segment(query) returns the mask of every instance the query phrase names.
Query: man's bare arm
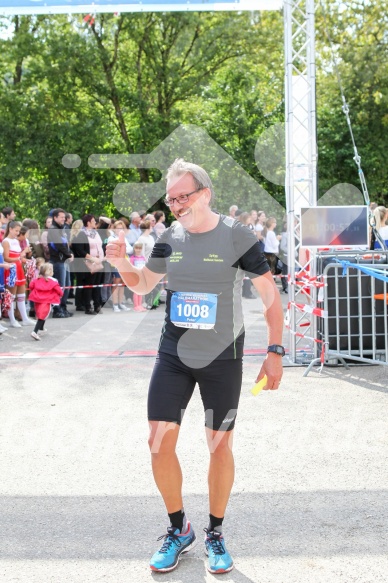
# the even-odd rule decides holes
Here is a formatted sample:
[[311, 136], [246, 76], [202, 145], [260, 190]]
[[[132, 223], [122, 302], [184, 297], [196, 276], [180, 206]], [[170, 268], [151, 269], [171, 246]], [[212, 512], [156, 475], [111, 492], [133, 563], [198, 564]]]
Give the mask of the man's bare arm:
[[154, 288], [164, 276], [166, 274], [161, 274], [153, 272], [146, 267], [139, 269], [133, 266], [128, 260], [124, 258], [116, 266], [124, 283], [134, 292], [140, 295], [145, 295], [154, 289]]
[[[267, 273], [252, 279], [253, 285], [260, 295], [264, 305], [264, 315], [266, 320], [268, 332], [268, 345], [275, 344], [282, 344], [283, 323], [284, 319], [283, 309], [279, 292], [275, 284], [271, 273]], [[277, 389], [283, 374], [282, 357], [273, 353], [268, 353], [256, 380], [257, 383], [267, 374], [267, 380], [266, 389]]]
[[126, 257], [125, 237], [123, 232], [120, 232], [119, 237], [116, 239], [108, 243], [106, 250], [106, 259], [117, 268], [125, 284], [134, 292], [140, 295], [144, 295], [150, 292], [157, 284], [164, 275], [152, 272], [147, 268], [139, 269], [132, 265]]
[[251, 280], [253, 285], [260, 295], [264, 305], [264, 316], [265, 316], [268, 328], [268, 344], [282, 344], [283, 325], [284, 319], [283, 309], [279, 292], [273, 280], [272, 274], [268, 272]]

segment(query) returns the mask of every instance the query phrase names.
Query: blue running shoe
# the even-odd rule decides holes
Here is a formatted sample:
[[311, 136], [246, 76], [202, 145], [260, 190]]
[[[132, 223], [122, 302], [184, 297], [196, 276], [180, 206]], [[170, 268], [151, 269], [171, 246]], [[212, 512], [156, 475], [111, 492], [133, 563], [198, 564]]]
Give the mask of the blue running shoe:
[[186, 533], [180, 533], [179, 529], [172, 526], [167, 528], [167, 534], [163, 535], [156, 540], [165, 539], [161, 547], [152, 557], [150, 563], [150, 567], [152, 571], [165, 572], [169, 572], [176, 568], [180, 559], [180, 555], [189, 551], [195, 546], [196, 537], [190, 522], [187, 522], [187, 529]]
[[231, 571], [234, 566], [233, 560], [226, 548], [224, 539], [222, 533], [215, 531], [210, 531], [205, 528], [204, 530], [207, 535], [205, 539], [206, 554], [208, 555], [208, 566], [207, 568], [210, 573], [225, 573]]

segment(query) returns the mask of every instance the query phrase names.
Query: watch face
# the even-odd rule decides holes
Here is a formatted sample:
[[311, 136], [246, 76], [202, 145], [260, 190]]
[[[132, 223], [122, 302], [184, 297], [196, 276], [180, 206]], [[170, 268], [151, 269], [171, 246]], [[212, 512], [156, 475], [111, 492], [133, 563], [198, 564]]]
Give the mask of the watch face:
[[283, 356], [285, 355], [285, 352], [284, 347], [283, 347], [279, 345], [272, 345], [268, 347], [268, 352], [273, 352], [278, 355]]

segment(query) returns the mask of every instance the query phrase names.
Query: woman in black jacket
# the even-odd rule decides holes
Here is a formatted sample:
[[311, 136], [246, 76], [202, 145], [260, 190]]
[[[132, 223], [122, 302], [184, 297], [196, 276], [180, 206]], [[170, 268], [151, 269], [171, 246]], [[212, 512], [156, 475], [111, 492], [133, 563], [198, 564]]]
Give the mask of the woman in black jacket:
[[[94, 285], [96, 280], [96, 273], [92, 273], [93, 265], [97, 263], [96, 258], [91, 256], [90, 251], [90, 244], [86, 233], [83, 229], [84, 225], [82, 220], [76, 220], [73, 224], [71, 232], [71, 237], [70, 241], [71, 249], [74, 255], [74, 269], [77, 281], [77, 286], [87, 286]], [[90, 287], [82, 289], [76, 288], [75, 299], [76, 311], [83, 311], [88, 315], [95, 315], [102, 309], [96, 304], [93, 311], [91, 305], [94, 289]]]

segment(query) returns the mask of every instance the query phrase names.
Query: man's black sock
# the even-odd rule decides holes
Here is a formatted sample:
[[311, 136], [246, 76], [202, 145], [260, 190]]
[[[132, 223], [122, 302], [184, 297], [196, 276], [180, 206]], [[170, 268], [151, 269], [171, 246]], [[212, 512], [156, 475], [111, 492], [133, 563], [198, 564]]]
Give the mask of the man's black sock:
[[179, 529], [180, 533], [187, 529], [182, 527], [186, 526], [186, 519], [185, 514], [183, 509], [182, 509], [178, 511], [170, 514], [170, 512], [168, 515], [172, 526]]
[[224, 517], [220, 518], [213, 516], [215, 515], [209, 514], [210, 521], [208, 529], [209, 531], [213, 531], [215, 530], [218, 532], [222, 533], [222, 525]]

